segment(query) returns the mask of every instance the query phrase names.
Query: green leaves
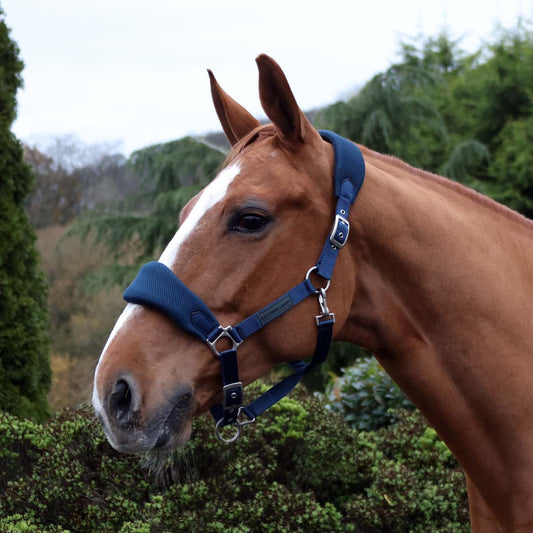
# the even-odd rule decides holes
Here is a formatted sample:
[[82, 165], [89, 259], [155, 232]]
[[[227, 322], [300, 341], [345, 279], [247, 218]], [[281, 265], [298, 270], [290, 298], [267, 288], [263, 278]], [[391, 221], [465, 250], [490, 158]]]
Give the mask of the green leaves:
[[402, 44], [402, 61], [370, 80], [355, 96], [344, 102], [338, 102], [320, 112], [316, 122], [322, 127], [332, 129], [379, 152], [393, 154], [415, 166], [440, 173], [473, 187], [529, 217], [533, 216], [533, 192], [531, 173], [531, 118], [533, 114], [533, 34], [528, 23], [519, 22], [513, 30], [499, 30], [494, 42], [469, 55], [459, 48], [460, 41], [451, 39], [445, 32], [435, 37], [418, 37]]
[[442, 173], [452, 179], [464, 183], [469, 183], [469, 178], [476, 174], [480, 167], [485, 166], [490, 162], [490, 154], [486, 146], [479, 142], [474, 140], [468, 140], [459, 143], [454, 147], [448, 159], [442, 168]]
[[348, 369], [344, 369], [342, 376], [333, 379], [328, 385], [326, 390], [327, 404], [331, 410], [342, 415], [348, 425], [356, 429], [368, 431], [389, 425], [397, 420], [396, 414], [392, 410], [401, 409], [414, 409], [413, 404], [409, 401], [379, 364], [373, 357], [365, 357], [360, 359]]
[[[62, 531], [144, 533], [148, 531], [183, 532], [277, 532], [303, 533], [333, 531], [341, 533], [368, 530], [388, 532], [419, 531], [468, 531], [468, 508], [463, 474], [445, 446], [417, 412], [398, 413], [395, 425], [370, 432], [359, 432], [347, 426], [340, 417], [328, 411], [320, 400], [299, 389], [262, 415], [254, 425], [246, 427], [240, 440], [230, 446], [223, 445], [214, 437], [212, 420], [205, 416], [195, 420], [192, 442], [172, 460], [162, 463], [160, 477], [168, 481], [163, 488], [142, 468], [138, 457], [118, 454], [107, 444], [100, 425], [87, 410], [67, 411], [54, 417], [44, 426], [0, 414], [0, 530], [49, 533]], [[251, 398], [259, 395], [262, 384], [253, 384], [247, 392]]]
[[116, 263], [90, 276], [83, 286], [94, 290], [117, 283], [128, 284], [141, 264], [156, 257], [172, 238], [179, 226], [179, 213], [189, 200], [203, 188], [215, 175], [224, 158], [223, 153], [191, 138], [187, 137], [172, 142], [151, 146], [133, 153], [127, 164], [134, 178], [140, 175], [143, 185], [141, 190], [104, 209], [87, 212], [73, 224], [69, 232], [105, 245], [114, 257]]

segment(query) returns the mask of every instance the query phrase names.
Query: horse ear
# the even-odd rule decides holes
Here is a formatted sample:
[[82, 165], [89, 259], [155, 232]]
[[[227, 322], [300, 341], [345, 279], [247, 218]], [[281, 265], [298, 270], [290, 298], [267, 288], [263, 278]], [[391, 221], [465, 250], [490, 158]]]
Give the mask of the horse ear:
[[259, 71], [259, 88], [261, 103], [265, 112], [275, 126], [290, 143], [297, 143], [304, 142], [310, 133], [316, 132], [313, 127], [298, 106], [288, 82], [280, 66], [272, 58], [262, 53], [256, 59]]
[[211, 87], [211, 92], [216, 111], [226, 136], [232, 146], [236, 144], [239, 140], [261, 124], [260, 122], [225, 92], [220, 86], [216, 80], [211, 70], [208, 71]]

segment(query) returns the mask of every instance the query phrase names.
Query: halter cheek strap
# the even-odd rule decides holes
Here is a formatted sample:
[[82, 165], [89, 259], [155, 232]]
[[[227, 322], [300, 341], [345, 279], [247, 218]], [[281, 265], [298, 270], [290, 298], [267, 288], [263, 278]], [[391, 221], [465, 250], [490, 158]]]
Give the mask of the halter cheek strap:
[[[124, 299], [128, 302], [147, 306], [168, 316], [176, 325], [207, 343], [220, 362], [223, 393], [223, 401], [210, 410], [216, 421], [216, 433], [218, 438], [230, 443], [240, 436], [242, 426], [252, 423], [258, 416], [290, 392], [308, 372], [325, 360], [329, 351], [335, 318], [328, 308], [326, 296], [338, 254], [347, 241], [350, 227], [348, 221], [349, 211], [363, 183], [365, 171], [364, 159], [356, 145], [332, 132], [320, 130], [322, 138], [333, 145], [335, 156], [335, 167], [334, 176], [337, 201], [333, 226], [315, 266], [310, 269], [303, 281], [269, 304], [234, 326], [223, 327], [200, 297], [193, 292], [166, 266], [158, 262], [151, 262], [142, 267], [135, 279], [124, 293]], [[285, 313], [312, 294], [317, 296], [321, 313], [316, 317], [317, 329], [317, 338], [312, 360], [308, 363], [299, 361], [288, 363], [295, 371], [248, 405], [243, 406], [243, 388], [238, 372], [237, 349], [245, 339]], [[230, 424], [236, 427], [236, 432], [228, 440], [221, 435], [220, 428]], [[325, 287], [315, 288], [309, 277], [312, 272], [326, 280]], [[220, 352], [216, 346], [223, 339], [230, 342], [231, 348]], [[241, 413], [247, 416], [248, 420], [239, 420]]]

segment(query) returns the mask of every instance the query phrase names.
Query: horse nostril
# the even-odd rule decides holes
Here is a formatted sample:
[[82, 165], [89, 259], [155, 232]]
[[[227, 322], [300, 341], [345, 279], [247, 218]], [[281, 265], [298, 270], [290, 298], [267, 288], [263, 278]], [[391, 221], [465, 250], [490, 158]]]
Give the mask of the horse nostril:
[[117, 380], [110, 395], [109, 403], [110, 411], [119, 426], [123, 428], [127, 428], [131, 425], [133, 418], [139, 407], [139, 393], [136, 384], [132, 378], [124, 376]]

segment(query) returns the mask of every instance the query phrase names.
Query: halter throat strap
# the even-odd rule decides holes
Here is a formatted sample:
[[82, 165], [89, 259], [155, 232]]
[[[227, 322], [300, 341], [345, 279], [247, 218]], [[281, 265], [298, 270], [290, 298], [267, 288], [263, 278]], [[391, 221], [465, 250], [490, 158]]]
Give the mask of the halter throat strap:
[[[304, 280], [269, 304], [234, 326], [223, 327], [202, 299], [190, 289], [165, 265], [154, 261], [143, 266], [135, 279], [126, 290], [123, 297], [127, 302], [141, 305], [157, 310], [171, 319], [177, 326], [207, 343], [220, 362], [223, 393], [223, 401], [210, 410], [216, 421], [216, 434], [222, 441], [231, 442], [240, 437], [241, 427], [254, 421], [256, 417], [289, 393], [307, 373], [324, 361], [328, 353], [333, 334], [334, 316], [328, 309], [326, 295], [339, 251], [347, 242], [350, 227], [348, 221], [349, 211], [364, 181], [365, 167], [363, 156], [355, 144], [330, 131], [319, 130], [321, 137], [333, 145], [335, 157], [334, 188], [337, 199], [334, 222], [316, 265], [310, 268]], [[311, 295], [317, 295], [321, 313], [316, 317], [317, 327], [316, 346], [310, 363], [299, 361], [289, 363], [295, 372], [282, 380], [247, 406], [243, 406], [243, 386], [239, 379], [237, 349], [245, 339], [285, 313]], [[309, 279], [312, 271], [325, 280], [325, 286], [317, 289]], [[230, 424], [236, 427], [235, 433], [228, 439], [222, 436], [220, 428]], [[223, 339], [231, 344], [231, 348], [220, 352], [216, 345]], [[241, 413], [247, 416], [248, 420], [240, 420]]]

